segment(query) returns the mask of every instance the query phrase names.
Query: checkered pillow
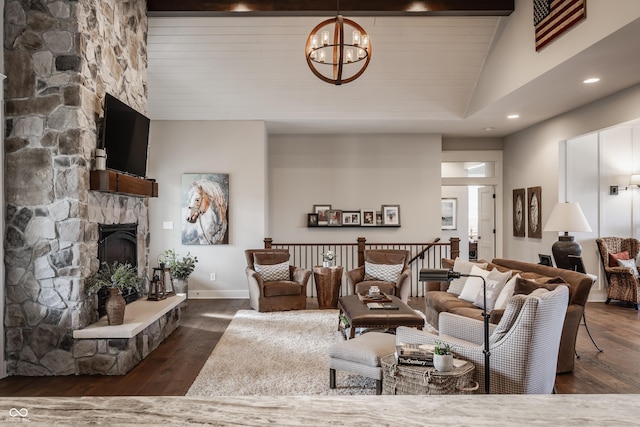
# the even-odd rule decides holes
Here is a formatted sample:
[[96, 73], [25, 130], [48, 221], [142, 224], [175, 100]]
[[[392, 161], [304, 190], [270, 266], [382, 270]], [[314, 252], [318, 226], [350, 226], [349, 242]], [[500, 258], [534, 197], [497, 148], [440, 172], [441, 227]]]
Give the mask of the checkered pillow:
[[257, 273], [261, 276], [263, 281], [280, 281], [289, 280], [289, 265], [288, 261], [280, 263], [268, 265], [254, 264], [254, 268]]
[[376, 280], [378, 281], [397, 282], [398, 278], [402, 271], [403, 264], [376, 264], [365, 261], [365, 274], [364, 281]]

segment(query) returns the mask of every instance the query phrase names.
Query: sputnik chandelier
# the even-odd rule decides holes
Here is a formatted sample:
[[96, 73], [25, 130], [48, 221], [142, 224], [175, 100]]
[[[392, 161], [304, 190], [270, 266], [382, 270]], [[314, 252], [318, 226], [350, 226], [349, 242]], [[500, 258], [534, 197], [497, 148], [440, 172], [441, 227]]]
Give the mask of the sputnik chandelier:
[[[308, 36], [305, 50], [307, 63], [312, 72], [319, 78], [328, 83], [339, 85], [351, 82], [361, 76], [369, 64], [371, 56], [371, 43], [368, 35], [364, 29], [354, 21], [345, 18], [340, 14], [338, 2], [338, 12], [335, 18], [328, 19], [318, 24]], [[345, 42], [345, 32], [352, 37], [350, 44]], [[331, 38], [331, 29], [333, 29], [333, 38]]]

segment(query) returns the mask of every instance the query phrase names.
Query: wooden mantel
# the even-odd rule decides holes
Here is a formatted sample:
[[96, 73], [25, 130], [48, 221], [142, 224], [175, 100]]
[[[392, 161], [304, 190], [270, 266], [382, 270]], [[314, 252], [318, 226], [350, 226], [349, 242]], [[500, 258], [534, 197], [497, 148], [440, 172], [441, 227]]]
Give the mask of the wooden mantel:
[[155, 180], [151, 180], [137, 177], [111, 170], [96, 170], [90, 172], [90, 190], [128, 195], [132, 196], [147, 197], [158, 197], [158, 184]]

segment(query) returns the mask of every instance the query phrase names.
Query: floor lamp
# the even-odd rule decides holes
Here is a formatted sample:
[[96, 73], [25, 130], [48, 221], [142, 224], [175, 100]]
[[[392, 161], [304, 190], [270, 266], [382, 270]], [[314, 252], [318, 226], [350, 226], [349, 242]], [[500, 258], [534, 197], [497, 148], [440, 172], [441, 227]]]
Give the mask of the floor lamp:
[[450, 282], [451, 280], [462, 277], [477, 277], [482, 279], [483, 285], [483, 310], [482, 314], [484, 321], [484, 348], [483, 352], [485, 361], [484, 377], [485, 391], [486, 394], [490, 394], [490, 361], [489, 338], [489, 315], [486, 310], [487, 303], [486, 300], [486, 282], [485, 278], [479, 275], [465, 274], [453, 271], [452, 269], [421, 269], [419, 276], [420, 281]]

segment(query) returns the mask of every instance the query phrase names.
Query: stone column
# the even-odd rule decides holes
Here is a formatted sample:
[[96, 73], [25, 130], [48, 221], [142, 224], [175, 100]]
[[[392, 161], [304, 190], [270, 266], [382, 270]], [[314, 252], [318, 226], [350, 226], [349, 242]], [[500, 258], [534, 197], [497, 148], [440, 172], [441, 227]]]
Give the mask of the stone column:
[[72, 352], [72, 331], [85, 326], [95, 319], [94, 303], [84, 295], [84, 281], [97, 267], [97, 223], [135, 222], [139, 224], [139, 264], [146, 267], [148, 250], [148, 204], [145, 199], [99, 194], [89, 191], [89, 173], [97, 141], [104, 93], [110, 92], [142, 112], [146, 112], [146, 2], [121, 0], [6, 0], [4, 21], [6, 85], [5, 185], [6, 211], [5, 259], [6, 273], [6, 353], [8, 375], [64, 375], [78, 373]]

